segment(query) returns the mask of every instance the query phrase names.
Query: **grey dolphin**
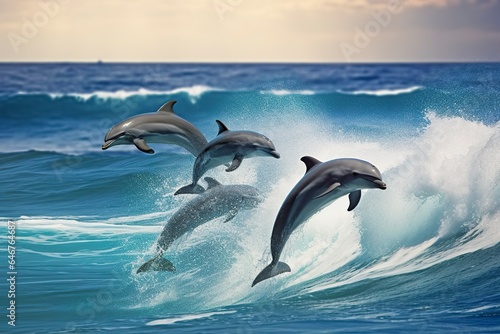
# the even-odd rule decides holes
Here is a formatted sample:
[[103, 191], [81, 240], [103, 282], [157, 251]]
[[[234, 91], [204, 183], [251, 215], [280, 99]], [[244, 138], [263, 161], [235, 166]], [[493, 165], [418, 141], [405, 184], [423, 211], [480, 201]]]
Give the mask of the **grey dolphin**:
[[290, 192], [281, 206], [275, 221], [271, 238], [271, 246], [272, 262], [258, 274], [253, 282], [252, 286], [264, 280], [285, 272], [291, 272], [290, 267], [285, 263], [278, 260], [289, 237], [294, 230], [312, 216], [335, 200], [349, 193], [350, 204], [347, 211], [353, 210], [359, 202], [361, 197], [361, 189], [368, 189], [373, 188], [386, 189], [386, 185], [383, 181], [379, 170], [372, 164], [362, 160], [346, 158], [322, 162], [312, 157], [307, 156], [300, 158], [306, 165], [306, 173]]
[[208, 189], [202, 194], [189, 201], [177, 211], [169, 220], [165, 226], [157, 242], [157, 255], [142, 265], [137, 271], [137, 273], [148, 271], [175, 271], [174, 265], [169, 261], [162, 257], [164, 251], [166, 251], [173, 242], [184, 234], [209, 221], [222, 216], [226, 215], [225, 223], [231, 220], [237, 215], [239, 210], [249, 210], [255, 208], [263, 199], [261, 195], [257, 189], [251, 186], [245, 185], [222, 185], [212, 178], [206, 177], [205, 179], [208, 184]]
[[177, 101], [171, 100], [163, 105], [156, 113], [141, 114], [127, 119], [115, 125], [107, 132], [101, 149], [105, 150], [112, 146], [128, 144], [134, 144], [140, 151], [151, 154], [155, 151], [145, 143], [161, 143], [178, 145], [186, 149], [196, 157], [207, 143], [205, 136], [193, 125], [174, 113], [173, 106]]
[[216, 120], [219, 127], [219, 131], [217, 137], [208, 143], [197, 157], [193, 168], [192, 183], [177, 190], [175, 194], [199, 193], [203, 189], [196, 184], [203, 174], [209, 170], [221, 165], [231, 163], [225, 172], [230, 172], [236, 170], [240, 165], [244, 158], [259, 156], [271, 156], [275, 158], [280, 158], [279, 154], [276, 150], [274, 145], [269, 138], [259, 133], [251, 131], [230, 131], [220, 120]]

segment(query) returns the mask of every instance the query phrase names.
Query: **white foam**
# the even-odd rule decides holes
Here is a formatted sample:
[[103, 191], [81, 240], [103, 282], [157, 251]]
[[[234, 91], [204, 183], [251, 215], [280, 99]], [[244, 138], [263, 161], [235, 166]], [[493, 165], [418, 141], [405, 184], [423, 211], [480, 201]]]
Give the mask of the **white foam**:
[[186, 93], [190, 98], [190, 102], [195, 103], [204, 93], [211, 92], [220, 91], [224, 91], [224, 89], [218, 88], [202, 85], [193, 85], [195, 86], [187, 87], [183, 87], [168, 91], [168, 95], [178, 94], [181, 93]]
[[134, 224], [141, 223], [150, 220], [161, 218], [167, 218], [171, 215], [177, 210], [171, 208], [170, 210], [145, 214], [131, 216], [117, 217], [110, 218], [103, 221], [104, 223], [111, 224], [130, 224], [130, 222], [134, 222]]
[[[429, 125], [417, 137], [399, 138], [397, 142], [369, 142], [336, 134], [321, 126], [321, 119], [305, 120], [298, 117], [291, 119], [284, 131], [275, 130], [271, 136], [282, 156], [279, 162], [279, 173], [268, 169], [266, 177], [276, 180], [266, 201], [252, 213], [252, 218], [244, 223], [244, 234], [240, 239], [231, 270], [227, 271], [216, 286], [205, 289], [207, 300], [203, 303], [211, 307], [266, 299], [280, 291], [296, 294], [308, 293], [346, 285], [369, 279], [398, 275], [422, 270], [463, 255], [494, 246], [500, 242], [500, 169], [500, 123], [491, 126], [457, 117], [444, 117], [428, 112]], [[339, 157], [358, 157], [373, 163], [381, 170], [384, 179], [388, 184], [388, 190], [364, 190], [360, 205], [351, 213], [347, 212], [348, 200], [342, 197], [293, 232], [283, 251], [281, 260], [289, 264], [293, 272], [280, 275], [250, 288], [252, 280], [270, 261], [270, 237], [277, 212], [289, 191], [302, 176], [304, 169], [299, 159], [306, 153], [323, 161]], [[373, 258], [372, 264], [358, 269], [349, 269], [349, 264], [361, 255]], [[458, 238], [446, 248], [435, 246], [440, 240], [450, 238]], [[222, 286], [231, 293], [222, 295], [218, 292]], [[309, 287], [304, 289], [304, 282], [311, 282]], [[346, 271], [334, 272], [345, 266]]]
[[[348, 274], [328, 278], [306, 289], [306, 293], [342, 286], [369, 279], [398, 275], [426, 269], [448, 260], [494, 246], [500, 243], [500, 171], [500, 123], [491, 126], [457, 117], [440, 117], [433, 112], [428, 113], [429, 124], [420, 136], [406, 143], [412, 153], [400, 164], [382, 173], [389, 188], [383, 192], [368, 191], [364, 193], [361, 203], [355, 211], [362, 231], [361, 245], [365, 254], [373, 258], [375, 263]], [[448, 241], [445, 246], [435, 247], [443, 239]]]
[[[486, 305], [488, 306], [483, 306], [466, 310], [462, 312], [468, 313], [473, 313], [480, 312], [491, 309], [495, 309], [500, 307], [500, 305]], [[461, 312], [463, 311], [459, 311]]]
[[[153, 90], [142, 88], [136, 90], [98, 91], [87, 93], [47, 93], [51, 98], [56, 99], [67, 97], [73, 97], [85, 101], [87, 101], [93, 98], [104, 100], [113, 99], [126, 99], [135, 96], [167, 95], [187, 94], [193, 104], [205, 93], [215, 91], [224, 91], [223, 89], [204, 85], [194, 85], [192, 86], [175, 88], [175, 89], [163, 91], [157, 90]], [[24, 92], [19, 92], [19, 94], [29, 94]]]
[[[91, 235], [104, 236], [121, 235], [141, 233], [156, 233], [161, 230], [162, 226], [156, 225], [138, 225], [137, 221], [145, 221], [156, 218], [161, 217], [164, 213], [156, 213], [137, 216], [123, 217], [117, 218], [113, 218], [106, 220], [100, 220], [90, 217], [58, 217], [36, 216], [22, 216], [18, 219], [13, 220], [20, 229], [34, 231], [56, 231], [60, 236], [64, 235], [68, 236], [72, 236], [76, 238], [80, 235]], [[0, 221], [0, 224], [7, 224], [7, 221]]]
[[153, 321], [146, 323], [147, 326], [168, 325], [173, 324], [179, 322], [189, 321], [198, 319], [207, 318], [211, 317], [215, 315], [232, 314], [238, 312], [236, 311], [222, 311], [220, 312], [215, 312], [196, 314], [188, 314], [175, 317], [171, 318], [167, 318]]
[[268, 94], [278, 96], [297, 95], [315, 95], [315, 91], [311, 90], [300, 90], [296, 91], [283, 89], [277, 90], [279, 89], [276, 89], [272, 90], [268, 90], [259, 92], [262, 94]]
[[[272, 139], [281, 155], [280, 160], [266, 159], [249, 159], [245, 164], [254, 163], [259, 167], [255, 171], [258, 176], [254, 182], [262, 180], [273, 180], [264, 187], [257, 184], [256, 187], [268, 191], [267, 200], [249, 214], [250, 218], [243, 220], [234, 232], [232, 239], [240, 240], [233, 251], [234, 261], [230, 269], [218, 278], [219, 283], [203, 290], [204, 297], [203, 306], [212, 308], [237, 303], [245, 303], [267, 298], [281, 290], [328, 273], [348, 263], [357, 257], [361, 251], [359, 226], [352, 213], [347, 212], [348, 200], [344, 197], [316, 215], [293, 233], [283, 252], [282, 259], [291, 266], [292, 272], [270, 279], [251, 288], [251, 283], [259, 272], [271, 262], [270, 249], [270, 238], [277, 213], [284, 199], [300, 178], [304, 175], [305, 167], [300, 158], [305, 155], [310, 155], [324, 161], [342, 157], [360, 157], [372, 162], [384, 171], [404, 161], [404, 157], [397, 156], [391, 159], [395, 147], [386, 147], [382, 144], [358, 139], [350, 139], [340, 136], [329, 127], [325, 127], [326, 122], [319, 116], [313, 117], [299, 109], [293, 118], [288, 119], [286, 127], [272, 125], [283, 120], [281, 115], [266, 118], [265, 124], [253, 124]], [[241, 173], [234, 173], [233, 177], [240, 177], [242, 183], [251, 182]], [[219, 294], [222, 286], [229, 293]]]
[[362, 90], [350, 92], [340, 91], [341, 93], [353, 95], [362, 95], [383, 96], [389, 96], [405, 94], [411, 93], [420, 90], [424, 88], [420, 86], [411, 86], [413, 87], [395, 89], [391, 89], [369, 90]]

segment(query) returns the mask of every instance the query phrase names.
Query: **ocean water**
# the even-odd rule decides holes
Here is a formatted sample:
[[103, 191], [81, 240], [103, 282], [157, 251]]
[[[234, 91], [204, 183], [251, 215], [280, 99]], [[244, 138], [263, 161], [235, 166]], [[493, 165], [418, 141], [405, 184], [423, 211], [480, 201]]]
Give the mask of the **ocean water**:
[[[500, 64], [373, 64], [369, 65], [307, 64], [60, 64], [0, 64], [0, 240], [2, 332], [37, 333], [402, 333], [500, 333]], [[134, 273], [154, 252], [154, 243], [168, 218], [192, 196], [172, 194], [190, 181], [194, 157], [179, 147], [151, 143], [157, 154], [147, 155], [128, 145], [101, 151], [104, 135], [113, 124], [137, 114], [154, 111], [171, 98], [177, 100], [176, 113], [197, 126], [210, 141], [217, 133], [216, 119], [222, 120], [229, 128], [259, 131], [273, 140], [282, 159], [256, 158], [244, 160], [239, 169], [229, 174], [221, 167], [207, 173], [224, 184], [249, 184], [259, 189], [267, 198], [254, 210], [240, 212], [231, 223], [223, 223], [224, 217], [207, 223], [177, 241], [165, 255], [177, 266], [177, 272]], [[348, 156], [370, 161], [380, 169], [388, 190], [365, 190], [358, 208], [347, 213], [348, 199], [341, 197], [294, 232], [281, 257], [293, 270], [250, 288], [254, 278], [270, 260], [269, 242], [274, 220], [282, 201], [306, 170], [300, 158], [306, 154], [324, 161]]]

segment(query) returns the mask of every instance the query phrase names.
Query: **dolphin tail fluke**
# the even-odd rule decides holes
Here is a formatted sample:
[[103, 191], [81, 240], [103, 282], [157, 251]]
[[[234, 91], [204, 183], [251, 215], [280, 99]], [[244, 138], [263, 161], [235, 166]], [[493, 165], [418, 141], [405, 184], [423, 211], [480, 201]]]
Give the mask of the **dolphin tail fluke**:
[[136, 273], [138, 273], [150, 271], [168, 271], [175, 272], [175, 266], [168, 260], [164, 258], [163, 258], [161, 254], [160, 254], [155, 257], [154, 258], [149, 260], [145, 263], [138, 269]]
[[277, 264], [273, 264], [273, 263], [270, 264], [259, 273], [255, 279], [252, 284], [252, 287], [256, 285], [257, 283], [285, 272], [291, 272], [291, 269], [288, 264], [287, 264], [283, 262], [278, 262]]
[[182, 187], [175, 192], [174, 195], [185, 194], [200, 194], [204, 192], [205, 190], [202, 186], [195, 184], [192, 184]]

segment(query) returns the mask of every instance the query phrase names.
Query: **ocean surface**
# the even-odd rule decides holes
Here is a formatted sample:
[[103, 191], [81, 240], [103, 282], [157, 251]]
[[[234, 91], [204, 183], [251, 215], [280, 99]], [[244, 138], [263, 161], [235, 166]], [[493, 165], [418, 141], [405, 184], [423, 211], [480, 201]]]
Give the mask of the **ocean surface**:
[[[127, 64], [14, 64], [0, 64], [0, 203], [1, 332], [9, 333], [375, 333], [500, 333], [500, 64]], [[171, 215], [194, 195], [173, 196], [174, 191], [190, 182], [194, 157], [178, 146], [151, 144], [157, 153], [148, 156], [129, 145], [100, 150], [108, 128], [129, 116], [156, 111], [165, 101], [176, 99], [175, 112], [198, 127], [210, 141], [217, 135], [216, 118], [232, 129], [260, 131], [273, 141], [282, 159], [259, 158], [245, 159], [238, 170], [227, 174], [222, 166], [206, 173], [224, 184], [249, 184], [259, 189], [266, 198], [256, 209], [240, 212], [233, 221], [224, 224], [224, 217], [206, 223], [178, 240], [164, 255], [177, 266], [177, 272], [135, 273], [138, 267], [154, 254], [156, 239]], [[293, 270], [250, 288], [254, 278], [270, 261], [269, 243], [274, 220], [284, 198], [306, 171], [300, 158], [306, 154], [324, 161], [348, 156], [369, 161], [379, 168], [389, 189], [364, 190], [359, 207], [348, 213], [348, 198], [339, 199], [295, 230], [281, 257]]]

